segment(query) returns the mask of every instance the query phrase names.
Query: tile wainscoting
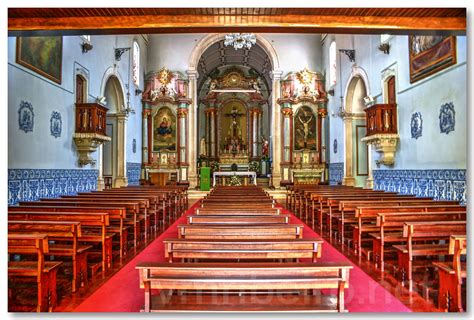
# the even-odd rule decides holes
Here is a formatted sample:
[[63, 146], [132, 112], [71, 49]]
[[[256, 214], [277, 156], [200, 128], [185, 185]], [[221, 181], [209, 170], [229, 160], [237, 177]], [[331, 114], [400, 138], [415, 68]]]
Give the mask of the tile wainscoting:
[[422, 197], [432, 197], [438, 200], [457, 200], [466, 203], [466, 192], [467, 188], [466, 177], [466, 170], [462, 169], [435, 169], [431, 170], [373, 170], [374, 184], [374, 189], [378, 190], [393, 191], [405, 194], [411, 194]]
[[329, 184], [332, 185], [336, 185], [341, 184], [344, 176], [344, 163], [330, 163], [329, 166]]
[[137, 163], [127, 162], [127, 173], [128, 185], [139, 185], [139, 181], [141, 174], [141, 163]]
[[97, 190], [98, 170], [84, 169], [8, 169], [8, 205], [17, 204], [20, 201], [34, 201], [43, 198], [54, 198], [63, 195], [72, 195], [78, 192], [86, 192], [92, 190]]

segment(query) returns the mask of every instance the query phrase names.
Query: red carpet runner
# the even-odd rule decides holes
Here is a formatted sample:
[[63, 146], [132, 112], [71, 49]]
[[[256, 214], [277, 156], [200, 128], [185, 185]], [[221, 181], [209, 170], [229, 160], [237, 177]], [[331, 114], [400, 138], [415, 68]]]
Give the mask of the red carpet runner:
[[[144, 303], [144, 292], [139, 287], [138, 271], [134, 268], [138, 262], [164, 262], [164, 247], [161, 240], [172, 237], [177, 237], [177, 225], [185, 223], [187, 219], [183, 216], [139, 254], [74, 310], [76, 312], [138, 312]], [[350, 274], [350, 280], [349, 289], [345, 289], [345, 304], [349, 312], [410, 312], [410, 309], [405, 306], [389, 292], [355, 265]], [[318, 261], [349, 261], [346, 257], [325, 241], [323, 246], [322, 258]], [[305, 238], [312, 238], [319, 236], [306, 225], [303, 233]], [[291, 223], [302, 223], [298, 218], [292, 216]], [[186, 214], [193, 212], [198, 203], [195, 203]], [[290, 213], [284, 209], [284, 213]]]

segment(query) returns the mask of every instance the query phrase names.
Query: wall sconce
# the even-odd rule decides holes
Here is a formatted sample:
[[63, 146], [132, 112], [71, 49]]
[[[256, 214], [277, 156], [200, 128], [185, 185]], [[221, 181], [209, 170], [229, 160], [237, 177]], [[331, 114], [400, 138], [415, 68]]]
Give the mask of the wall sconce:
[[140, 95], [143, 91], [139, 89], [135, 89], [135, 94], [136, 96]]
[[124, 53], [129, 50], [130, 50], [130, 47], [126, 47], [128, 48], [115, 48], [115, 59], [116, 61], [120, 61], [123, 54]]
[[82, 53], [86, 53], [91, 50], [93, 49], [93, 47], [89, 42], [85, 42], [85, 40], [81, 45], [82, 49]]
[[388, 43], [383, 43], [379, 45], [378, 49], [384, 53], [385, 54], [389, 54], [390, 48], [390, 44]]

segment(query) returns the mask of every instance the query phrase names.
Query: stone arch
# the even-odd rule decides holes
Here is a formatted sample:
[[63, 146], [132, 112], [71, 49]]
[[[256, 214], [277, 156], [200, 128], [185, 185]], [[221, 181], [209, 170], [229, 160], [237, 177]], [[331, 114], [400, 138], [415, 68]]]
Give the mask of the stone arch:
[[357, 66], [353, 66], [351, 73], [348, 78], [345, 89], [343, 97], [344, 101], [345, 111], [352, 114], [352, 104], [348, 103], [349, 102], [347, 98], [350, 97], [352, 98], [357, 84], [356, 80], [361, 79], [364, 84], [367, 96], [370, 96], [370, 88], [369, 79], [366, 72], [363, 68]]
[[[213, 44], [224, 39], [226, 35], [223, 33], [213, 33], [209, 34], [198, 41], [191, 54], [188, 65], [190, 70], [197, 70], [199, 60], [205, 51]], [[272, 65], [272, 70], [280, 70], [280, 65], [279, 60], [275, 49], [268, 40], [259, 34], [255, 34], [257, 40], [257, 44], [263, 49], [270, 58]]]

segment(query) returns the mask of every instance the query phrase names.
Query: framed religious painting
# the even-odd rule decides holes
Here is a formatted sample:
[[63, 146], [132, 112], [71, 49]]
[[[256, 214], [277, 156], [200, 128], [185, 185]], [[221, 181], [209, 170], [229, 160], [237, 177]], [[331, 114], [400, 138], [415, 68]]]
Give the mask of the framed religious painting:
[[62, 36], [49, 36], [47, 37], [18, 37], [17, 39], [16, 62], [21, 65], [61, 85], [62, 61]]
[[456, 36], [441, 36], [411, 35], [409, 38], [409, 53], [410, 75], [410, 82], [411, 84], [450, 66], [456, 63]]
[[158, 152], [163, 150], [172, 151], [176, 151], [176, 117], [173, 113], [170, 108], [166, 107], [161, 107], [156, 113], [153, 118], [153, 152]]
[[314, 114], [311, 109], [307, 106], [302, 106], [298, 111], [295, 116], [294, 121], [295, 150], [301, 150], [305, 149], [316, 150], [317, 143], [316, 140], [316, 118]]

